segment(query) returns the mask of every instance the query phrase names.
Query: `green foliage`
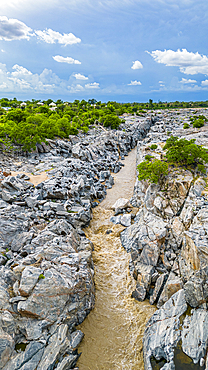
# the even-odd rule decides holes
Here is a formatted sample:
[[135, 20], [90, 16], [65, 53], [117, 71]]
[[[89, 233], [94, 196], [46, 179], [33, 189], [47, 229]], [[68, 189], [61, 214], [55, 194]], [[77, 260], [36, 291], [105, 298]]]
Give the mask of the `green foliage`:
[[152, 161], [146, 160], [145, 161], [140, 163], [137, 167], [138, 173], [139, 171], [138, 178], [140, 180], [148, 180], [152, 183], [159, 183], [162, 178], [162, 177], [167, 175], [168, 173], [168, 165], [167, 163], [157, 159], [153, 159]]
[[82, 129], [83, 132], [86, 133], [90, 130], [89, 129], [87, 126], [83, 126]]
[[204, 120], [200, 118], [193, 121], [193, 127], [195, 128], [199, 128], [204, 126]]
[[203, 115], [199, 115], [198, 118], [199, 119], [201, 119], [205, 121], [206, 123], [208, 120], [208, 118]]
[[208, 153], [206, 149], [200, 146], [195, 144], [195, 140], [178, 139], [178, 137], [171, 136], [167, 140], [163, 150], [167, 150], [166, 154], [163, 160], [156, 159], [150, 155], [145, 155], [145, 160], [139, 164], [137, 168], [139, 173], [137, 178], [140, 180], [148, 180], [152, 183], [157, 183], [161, 181], [163, 177], [168, 174], [168, 164], [176, 166], [180, 165], [186, 168], [190, 166], [205, 174], [205, 163], [208, 163]]
[[0, 135], [1, 141], [8, 149], [12, 149], [12, 143], [21, 145], [23, 151], [31, 151], [31, 149], [35, 149], [37, 144], [42, 142], [46, 142], [46, 139], [52, 139], [55, 137], [67, 138], [70, 135], [76, 135], [78, 131], [77, 127], [72, 125], [70, 121], [71, 117], [67, 115], [61, 118], [60, 119], [60, 115], [55, 112], [50, 112], [48, 116], [45, 113], [31, 114], [28, 113], [19, 109], [15, 109], [17, 111], [11, 110], [4, 119], [0, 121]]
[[150, 155], [146, 155], [145, 158], [145, 160], [150, 161], [153, 157]]
[[112, 114], [106, 114], [108, 115], [104, 116], [104, 121], [103, 123], [104, 127], [111, 127], [111, 129], [117, 129], [119, 126], [121, 122], [121, 120], [116, 116]]
[[[169, 103], [160, 101], [157, 103], [151, 99], [146, 103], [120, 103], [113, 101], [109, 101], [105, 103], [98, 102], [94, 99], [84, 100], [76, 100], [73, 102], [63, 102], [60, 98], [56, 102], [56, 111], [51, 111], [49, 105], [53, 100], [49, 99], [45, 101], [45, 105], [36, 104], [41, 100], [32, 99], [31, 101], [27, 100], [25, 109], [20, 108], [21, 101], [16, 99], [0, 98], [0, 106], [11, 108], [8, 112], [0, 108], [0, 140], [5, 145], [4, 150], [10, 150], [14, 144], [20, 144], [23, 150], [29, 151], [34, 148], [35, 150], [36, 144], [57, 137], [66, 138], [70, 135], [77, 134], [79, 129], [87, 133], [89, 126], [100, 123], [107, 127], [114, 129], [119, 129], [119, 124], [126, 121], [118, 117], [125, 113], [135, 113], [142, 116], [150, 110], [158, 109], [162, 110], [167, 108], [202, 107], [208, 107], [208, 101], [204, 102], [179, 102]], [[196, 125], [201, 124], [200, 119], [204, 122], [208, 119], [203, 115], [199, 115], [197, 109], [190, 121], [197, 121]], [[159, 115], [158, 111], [154, 114]]]
[[180, 139], [180, 140], [176, 137], [171, 136], [167, 141], [165, 146], [164, 146], [163, 150], [167, 150], [166, 155], [166, 159], [171, 163], [181, 165], [186, 167], [188, 166], [192, 166], [196, 167], [201, 171], [205, 169], [204, 166], [205, 163], [208, 163], [208, 154], [206, 149], [200, 146], [195, 144], [195, 139], [188, 140], [184, 139]]
[[45, 279], [45, 276], [42, 274], [40, 274], [38, 280], [43, 279]]
[[157, 149], [157, 145], [156, 144], [152, 144], [150, 147], [151, 150], [153, 150]]
[[188, 129], [190, 127], [188, 123], [186, 121], [183, 126], [184, 129]]

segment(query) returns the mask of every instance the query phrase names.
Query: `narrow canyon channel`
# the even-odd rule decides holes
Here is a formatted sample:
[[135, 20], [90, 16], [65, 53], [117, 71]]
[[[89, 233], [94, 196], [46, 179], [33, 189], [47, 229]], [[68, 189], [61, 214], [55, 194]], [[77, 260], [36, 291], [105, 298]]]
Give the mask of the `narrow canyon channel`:
[[80, 370], [122, 370], [143, 370], [142, 339], [145, 325], [148, 320], [155, 311], [155, 307], [150, 305], [147, 301], [141, 303], [131, 298], [131, 294], [135, 287], [135, 283], [129, 272], [129, 256], [122, 246], [119, 238], [120, 232], [125, 228], [120, 225], [115, 225], [109, 221], [111, 216], [115, 213], [111, 209], [112, 205], [120, 198], [126, 198], [130, 199], [132, 195], [136, 177], [136, 148], [129, 153], [124, 162], [125, 165], [120, 172], [114, 175], [115, 185], [109, 190], [105, 199], [93, 212], [93, 218], [88, 228], [85, 229], [86, 236], [93, 242], [94, 246], [93, 257], [95, 268], [96, 301], [94, 310], [93, 310], [79, 328], [84, 332], [85, 336], [79, 348], [79, 352], [83, 352], [77, 364]]

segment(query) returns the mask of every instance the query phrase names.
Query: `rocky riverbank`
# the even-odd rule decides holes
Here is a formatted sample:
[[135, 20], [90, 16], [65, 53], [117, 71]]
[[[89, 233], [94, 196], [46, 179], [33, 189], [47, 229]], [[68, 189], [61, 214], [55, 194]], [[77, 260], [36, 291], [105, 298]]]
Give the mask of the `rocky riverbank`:
[[[208, 313], [207, 309], [208, 295], [208, 271], [207, 267], [208, 243], [208, 194], [206, 188], [206, 175], [202, 177], [197, 173], [180, 168], [177, 170], [173, 169], [160, 185], [150, 184], [146, 181], [136, 181], [133, 197], [130, 204], [138, 208], [134, 222], [130, 221], [130, 225], [121, 233], [121, 241], [123, 246], [131, 255], [130, 269], [137, 282], [136, 289], [132, 294], [135, 299], [142, 301], [148, 297], [150, 304], [156, 304], [158, 309], [147, 324], [143, 340], [144, 362], [145, 370], [159, 369], [168, 370], [189, 369], [208, 369], [208, 356], [206, 356], [208, 341]], [[184, 130], [183, 125], [193, 113], [189, 111], [183, 112], [173, 112], [166, 115], [162, 114], [156, 124], [152, 127], [144, 140], [137, 143], [137, 163], [139, 164], [148, 154], [160, 159], [163, 154], [163, 146], [170, 134], [188, 139], [196, 139], [196, 144], [202, 145], [208, 148], [208, 124], [201, 128]], [[176, 347], [183, 351], [185, 357], [177, 368], [176, 366], [175, 351]], [[207, 115], [206, 110], [197, 112]], [[155, 144], [156, 148], [151, 150], [151, 144]], [[123, 204], [122, 209], [128, 206]], [[155, 364], [160, 361], [160, 365]]]
[[155, 120], [149, 117], [141, 119], [132, 116], [133, 120], [127, 118], [118, 131], [108, 131], [98, 127], [90, 130], [88, 134], [70, 137], [69, 140], [49, 140], [47, 144], [37, 145], [37, 151], [26, 157], [20, 153], [12, 156], [1, 153], [0, 158], [1, 173], [0, 204], [0, 281], [0, 369], [7, 370], [53, 370], [75, 369], [78, 356], [77, 348], [83, 337], [82, 331], [76, 329], [94, 306], [94, 291], [92, 251], [93, 246], [81, 229], [89, 224], [91, 217], [91, 210], [105, 198], [107, 188], [113, 187], [113, 173], [117, 173], [122, 166], [122, 160], [136, 144], [138, 140], [144, 138]]

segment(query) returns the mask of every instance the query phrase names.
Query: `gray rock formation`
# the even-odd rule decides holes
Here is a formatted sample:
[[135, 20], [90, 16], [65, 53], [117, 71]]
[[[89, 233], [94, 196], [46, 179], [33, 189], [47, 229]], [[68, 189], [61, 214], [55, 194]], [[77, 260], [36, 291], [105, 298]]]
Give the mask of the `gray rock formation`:
[[[192, 359], [194, 364], [199, 363], [201, 367], [205, 362], [208, 369], [208, 361], [206, 357], [207, 349], [207, 319], [208, 287], [207, 283], [208, 275], [207, 265], [208, 261], [207, 239], [208, 229], [208, 198], [205, 179], [197, 172], [193, 173], [186, 169], [171, 170], [160, 185], [150, 184], [146, 181], [136, 181], [131, 204], [139, 209], [133, 223], [121, 233], [121, 241], [123, 246], [131, 255], [131, 272], [136, 281], [136, 288], [132, 295], [137, 300], [149, 299], [151, 304], [156, 304], [159, 309], [148, 322], [144, 337], [144, 356], [145, 370], [152, 370], [151, 356], [158, 360], [164, 358], [167, 362], [162, 369], [175, 369], [174, 360], [174, 349], [181, 338], [182, 342], [182, 351]], [[186, 134], [182, 128], [182, 120], [178, 119], [179, 127], [173, 119], [174, 115], [170, 113], [164, 121], [158, 119], [156, 124], [151, 128], [145, 139], [137, 142], [137, 163], [142, 162], [147, 154], [159, 159], [164, 155], [163, 144], [168, 138], [165, 134], [166, 127], [175, 136], [184, 137]], [[203, 127], [203, 132], [190, 131], [188, 139], [196, 139], [196, 143], [208, 147], [207, 138], [207, 127]], [[174, 312], [181, 304], [182, 308], [179, 315]], [[151, 144], [158, 144], [156, 149], [151, 149]], [[189, 116], [194, 112], [185, 112]], [[188, 306], [189, 311], [185, 312]], [[187, 314], [191, 310], [191, 315]]]
[[[94, 270], [92, 258], [92, 243], [86, 238], [82, 228], [88, 225], [92, 216], [92, 208], [106, 197], [106, 188], [111, 188], [114, 182], [112, 173], [117, 173], [123, 165], [119, 158], [119, 152], [122, 158], [136, 145], [137, 140], [145, 136], [154, 121], [148, 118], [142, 122], [138, 120], [131, 124], [123, 124], [129, 133], [124, 132], [122, 126], [119, 132], [92, 129], [87, 135], [81, 135], [64, 140], [48, 140], [48, 146], [44, 143], [38, 144], [35, 152], [26, 157], [22, 154], [14, 160], [0, 154], [0, 165], [7, 170], [0, 173], [0, 290], [0, 370], [67, 370], [75, 368], [79, 356], [77, 348], [84, 334], [76, 328], [85, 318], [94, 306], [94, 284], [93, 280]], [[35, 186], [28, 181], [30, 177], [24, 173], [32, 173], [38, 176], [43, 172], [49, 177]], [[121, 223], [126, 226], [131, 225], [132, 216], [127, 213], [121, 216]], [[11, 175], [11, 171], [18, 171], [15, 177]], [[125, 209], [129, 203], [120, 208]]]

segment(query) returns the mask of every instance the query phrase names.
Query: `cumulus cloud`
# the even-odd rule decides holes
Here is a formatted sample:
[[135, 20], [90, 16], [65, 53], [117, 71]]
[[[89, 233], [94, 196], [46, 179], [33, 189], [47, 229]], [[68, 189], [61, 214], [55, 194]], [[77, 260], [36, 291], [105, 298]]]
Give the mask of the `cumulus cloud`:
[[134, 60], [132, 67], [130, 68], [135, 70], [136, 69], [142, 69], [143, 67], [142, 63], [140, 61], [136, 60], [135, 62]]
[[95, 83], [90, 83], [85, 85], [85, 88], [90, 89], [96, 89], [100, 88], [99, 83], [93, 82]]
[[131, 86], [142, 85], [140, 81], [135, 81], [137, 80], [134, 81], [130, 81], [132, 82], [127, 85]]
[[57, 56], [53, 56], [53, 59], [58, 62], [61, 63], [76, 64], [81, 64], [81, 62], [70, 57], [65, 57], [58, 55]]
[[0, 52], [5, 53], [5, 50], [3, 49], [0, 50], [2, 51]]
[[208, 86], [208, 80], [207, 79], [203, 81], [201, 83], [202, 86]]
[[38, 39], [39, 39], [47, 43], [54, 44], [52, 43], [58, 42], [59, 44], [63, 44], [64, 46], [69, 45], [76, 44], [81, 42], [81, 39], [76, 37], [74, 34], [70, 33], [66, 34], [65, 32], [63, 35], [60, 33], [51, 29], [47, 29], [42, 31], [40, 30], [36, 30], [35, 33]]
[[193, 84], [198, 82], [195, 80], [182, 78], [182, 81], [181, 79], [180, 83], [185, 84]]
[[180, 50], [179, 48], [177, 51], [170, 50], [166, 50], [162, 51], [158, 50], [153, 51], [150, 53], [148, 52], [154, 59], [156, 62], [164, 64], [167, 66], [175, 66], [179, 67], [181, 73], [188, 74], [192, 75], [200, 73], [203, 74], [207, 75], [208, 73], [208, 57], [205, 55], [200, 55], [197, 51], [196, 53], [190, 52], [189, 52], [185, 49]]
[[88, 80], [88, 77], [86, 77], [83, 75], [79, 73], [77, 73], [73, 75], [75, 76], [74, 77], [79, 80]]
[[0, 92], [12, 92], [10, 93], [32, 92], [50, 94], [64, 94], [75, 93], [88, 92], [93, 89], [100, 89], [99, 83], [95, 82], [85, 84], [85, 79], [79, 83], [77, 84], [73, 74], [71, 77], [72, 83], [69, 87], [69, 80], [60, 79], [52, 70], [45, 68], [40, 74], [34, 73], [23, 66], [16, 64], [8, 71], [6, 64], [0, 63]]
[[0, 16], [0, 40], [5, 40], [7, 41], [24, 39], [30, 40], [29, 39], [32, 34], [31, 33], [32, 29], [22, 22], [16, 19], [9, 19], [5, 16]]
[[14, 72], [11, 72], [11, 75], [15, 77], [19, 76], [32, 75], [32, 72], [31, 72], [25, 68], [16, 64], [11, 68], [14, 69]]
[[25, 39], [29, 40], [31, 36], [36, 36], [40, 40], [52, 44], [56, 43], [56, 42], [65, 46], [70, 45], [76, 44], [81, 42], [81, 39], [77, 37], [72, 33], [64, 33], [62, 34], [49, 28], [44, 30], [36, 30], [32, 32], [33, 30], [24, 23], [16, 19], [8, 18], [5, 16], [0, 16], [0, 40], [10, 41], [15, 40]]
[[75, 93], [84, 91], [84, 87], [82, 85], [78, 84], [76, 85], [68, 86], [68, 88], [69, 88], [71, 93]]
[[7, 92], [12, 92], [17, 93], [23, 91], [27, 92], [28, 91], [35, 91], [38, 93], [53, 93], [55, 89], [64, 88], [65, 84], [61, 79], [50, 70], [46, 69], [45, 68], [41, 74], [34, 74], [22, 66], [17, 65], [17, 64], [12, 67], [12, 71], [8, 71], [5, 64], [0, 64], [0, 91]]

